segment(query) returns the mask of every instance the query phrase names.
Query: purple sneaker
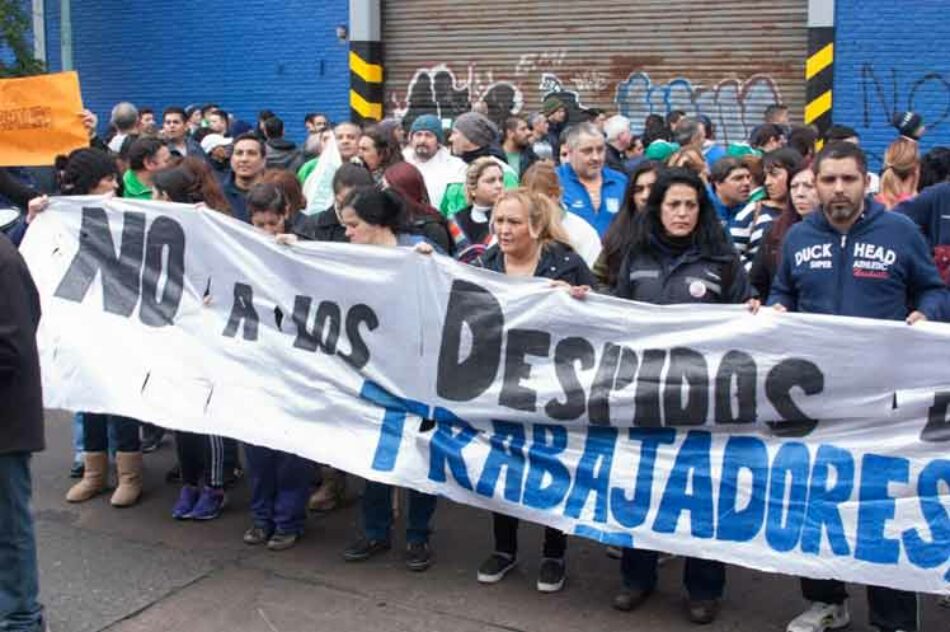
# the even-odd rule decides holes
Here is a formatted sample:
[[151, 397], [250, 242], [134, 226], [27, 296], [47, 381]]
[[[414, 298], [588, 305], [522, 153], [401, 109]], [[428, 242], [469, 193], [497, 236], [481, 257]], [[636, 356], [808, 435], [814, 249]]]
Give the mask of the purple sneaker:
[[186, 485], [181, 488], [178, 499], [172, 510], [172, 517], [177, 520], [185, 520], [191, 518], [191, 514], [199, 498], [199, 491], [197, 487]]
[[223, 490], [219, 489], [214, 489], [206, 486], [202, 490], [200, 495], [189, 516], [193, 520], [212, 520], [218, 517], [225, 504], [225, 495]]

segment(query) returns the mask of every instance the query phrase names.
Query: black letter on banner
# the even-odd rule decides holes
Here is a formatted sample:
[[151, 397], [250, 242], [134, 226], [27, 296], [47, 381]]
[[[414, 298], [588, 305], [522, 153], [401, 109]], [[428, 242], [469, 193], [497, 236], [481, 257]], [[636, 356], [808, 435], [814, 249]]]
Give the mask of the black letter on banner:
[[934, 404], [928, 411], [928, 421], [921, 435], [921, 440], [931, 442], [944, 442], [950, 440], [950, 421], [948, 421], [948, 408], [950, 408], [950, 392], [945, 391], [935, 393]]
[[821, 371], [814, 363], [801, 359], [792, 358], [784, 360], [771, 369], [766, 380], [766, 396], [785, 421], [768, 422], [774, 433], [779, 436], [790, 437], [806, 436], [817, 426], [818, 420], [809, 418], [794, 402], [790, 393], [796, 386], [800, 387], [806, 395], [814, 395], [823, 392], [824, 377]]
[[581, 416], [586, 409], [585, 392], [579, 381], [575, 369], [575, 363], [579, 361], [581, 370], [588, 370], [594, 366], [594, 350], [591, 344], [586, 339], [579, 337], [571, 337], [561, 340], [557, 345], [555, 351], [555, 366], [558, 377], [566, 396], [564, 403], [554, 400], [549, 401], [545, 407], [545, 413], [553, 419], [564, 420], [572, 420]]
[[660, 377], [665, 362], [666, 351], [653, 349], [644, 351], [640, 370], [637, 378], [634, 425], [638, 427], [662, 427], [662, 421], [660, 407]]
[[[738, 351], [730, 351], [724, 357], [719, 367], [716, 378], [715, 401], [716, 424], [753, 423], [756, 419], [756, 390], [757, 368], [753, 359], [749, 354]], [[734, 378], [736, 383], [736, 394], [738, 401], [738, 416], [734, 417], [732, 413], [732, 385]]]
[[340, 333], [342, 322], [341, 310], [337, 304], [331, 301], [323, 301], [318, 305], [313, 330], [308, 330], [312, 298], [298, 295], [295, 299], [292, 319], [297, 329], [297, 335], [293, 344], [297, 348], [315, 352], [318, 348], [328, 354], [335, 353]]
[[549, 333], [536, 330], [512, 329], [508, 332], [505, 359], [505, 366], [503, 382], [499, 400], [499, 404], [513, 409], [533, 412], [536, 408], [536, 391], [521, 386], [521, 381], [530, 376], [531, 365], [524, 361], [525, 355], [546, 356], [549, 350], [551, 337]]
[[[706, 360], [699, 352], [686, 348], [673, 348], [670, 353], [670, 364], [665, 381], [663, 401], [665, 426], [687, 426], [704, 425], [707, 414], [709, 401], [709, 378]], [[689, 391], [686, 405], [682, 404], [682, 390], [688, 386]]]
[[588, 414], [591, 425], [610, 426], [609, 395], [614, 382], [621, 349], [619, 345], [608, 342], [604, 345], [600, 363], [591, 387], [588, 405]]
[[346, 316], [345, 329], [351, 348], [351, 352], [347, 354], [338, 351], [338, 356], [346, 362], [356, 370], [362, 369], [369, 362], [370, 352], [360, 333], [360, 325], [365, 324], [368, 331], [374, 331], [379, 325], [379, 320], [372, 308], [364, 304], [358, 304], [349, 309]]
[[105, 311], [127, 317], [131, 315], [139, 299], [141, 270], [145, 235], [145, 215], [141, 213], [123, 213], [124, 220], [119, 257], [117, 257], [105, 209], [83, 207], [78, 251], [54, 293], [56, 297], [76, 302], [82, 302], [98, 271], [102, 271], [103, 301]]
[[242, 320], [244, 321], [243, 336], [245, 340], [254, 341], [258, 340], [258, 332], [259, 318], [253, 304], [253, 290], [251, 286], [243, 283], [235, 283], [233, 294], [233, 303], [231, 313], [223, 335], [229, 337], [235, 337]]
[[[457, 280], [452, 285], [444, 324], [437, 370], [437, 394], [441, 397], [455, 401], [467, 401], [475, 398], [485, 391], [494, 381], [500, 360], [504, 325], [504, 318], [500, 305], [490, 292], [473, 283]], [[463, 327], [466, 323], [470, 329], [472, 338], [470, 355], [463, 361], [459, 361]]]
[[[185, 248], [185, 234], [180, 224], [172, 219], [164, 216], [156, 218], [149, 228], [145, 256], [145, 265], [142, 275], [142, 302], [140, 310], [140, 319], [142, 323], [156, 327], [164, 326], [172, 323], [180, 303], [183, 291]], [[156, 296], [163, 269], [166, 273], [164, 286], [160, 298]], [[163, 265], [167, 248], [167, 266]]]

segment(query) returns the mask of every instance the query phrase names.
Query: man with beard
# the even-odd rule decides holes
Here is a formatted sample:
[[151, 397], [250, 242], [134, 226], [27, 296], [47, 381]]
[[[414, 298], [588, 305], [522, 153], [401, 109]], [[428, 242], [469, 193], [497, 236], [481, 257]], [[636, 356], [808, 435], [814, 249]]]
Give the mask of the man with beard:
[[246, 205], [246, 195], [250, 188], [259, 182], [265, 169], [265, 144], [254, 132], [248, 132], [237, 137], [234, 141], [231, 159], [231, 176], [224, 182], [222, 187], [231, 207], [233, 217], [246, 222], [250, 221]]
[[[792, 311], [905, 321], [910, 324], [925, 320], [945, 320], [947, 316], [947, 291], [930, 256], [924, 239], [916, 225], [903, 215], [889, 212], [867, 195], [869, 182], [865, 155], [856, 145], [846, 142], [831, 143], [819, 153], [813, 167], [820, 207], [790, 230], [783, 245], [780, 265], [767, 302], [780, 311]], [[803, 578], [801, 584], [803, 596], [812, 603], [809, 609], [789, 623], [787, 632], [822, 632], [847, 626], [850, 621], [845, 583], [835, 580]], [[870, 624], [882, 632], [919, 631], [916, 593], [875, 586], [867, 586]]]
[[521, 117], [509, 117], [505, 122], [504, 140], [502, 146], [508, 163], [518, 175], [520, 179], [532, 164], [539, 159], [531, 147], [531, 131], [526, 121]]
[[464, 183], [466, 165], [460, 158], [453, 156], [444, 144], [445, 140], [441, 120], [433, 114], [425, 114], [416, 118], [410, 127], [409, 144], [403, 151], [403, 158], [422, 173], [431, 204], [435, 208], [440, 208], [447, 187], [454, 183]]

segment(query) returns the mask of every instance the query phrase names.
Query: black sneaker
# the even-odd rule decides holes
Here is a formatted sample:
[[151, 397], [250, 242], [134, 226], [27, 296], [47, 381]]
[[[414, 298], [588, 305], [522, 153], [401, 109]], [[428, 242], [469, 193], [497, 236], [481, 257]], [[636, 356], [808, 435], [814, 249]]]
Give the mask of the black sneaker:
[[383, 552], [388, 551], [391, 547], [391, 543], [387, 540], [374, 540], [362, 537], [346, 548], [343, 553], [344, 559], [349, 562], [363, 561]]
[[79, 461], [73, 463], [69, 473], [69, 477], [75, 479], [79, 479], [83, 478], [84, 474], [84, 461]]
[[431, 564], [431, 551], [428, 542], [410, 542], [407, 546], [405, 559], [408, 569], [417, 572], [421, 572], [427, 570]]
[[245, 531], [243, 538], [243, 543], [250, 545], [260, 545], [266, 543], [270, 538], [270, 533], [262, 527], [254, 526]]
[[564, 586], [566, 571], [564, 559], [552, 558], [542, 558], [537, 583], [537, 590], [546, 593], [551, 593], [560, 591]]
[[496, 552], [483, 562], [478, 570], [477, 579], [480, 583], [491, 584], [499, 582], [516, 564], [516, 559], [512, 556], [505, 554]]

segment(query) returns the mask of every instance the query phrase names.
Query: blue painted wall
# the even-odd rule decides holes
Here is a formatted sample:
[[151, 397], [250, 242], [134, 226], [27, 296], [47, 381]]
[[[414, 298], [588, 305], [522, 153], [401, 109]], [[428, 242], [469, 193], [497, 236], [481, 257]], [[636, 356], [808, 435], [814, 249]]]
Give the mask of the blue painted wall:
[[897, 133], [889, 123], [894, 113], [911, 109], [922, 115], [928, 130], [921, 143], [922, 152], [939, 145], [950, 146], [950, 55], [946, 44], [950, 41], [950, 4], [945, 0], [839, 0], [836, 5], [836, 48], [834, 122], [851, 126], [861, 134], [862, 144], [870, 153], [872, 166], [879, 168], [884, 152]]
[[[72, 1], [73, 62], [80, 75], [84, 104], [98, 114], [104, 127], [113, 104], [125, 100], [160, 111], [166, 106], [213, 102], [253, 124], [259, 109], [271, 109], [284, 119], [288, 137], [301, 141], [305, 135], [303, 116], [310, 111], [327, 112], [335, 121], [348, 117], [348, 44], [337, 39], [336, 26], [348, 23], [348, 0], [206, 0], [202, 2], [169, 0], [159, 3], [138, 0]], [[46, 0], [48, 63], [53, 71], [62, 68], [59, 46], [59, 0]]]

